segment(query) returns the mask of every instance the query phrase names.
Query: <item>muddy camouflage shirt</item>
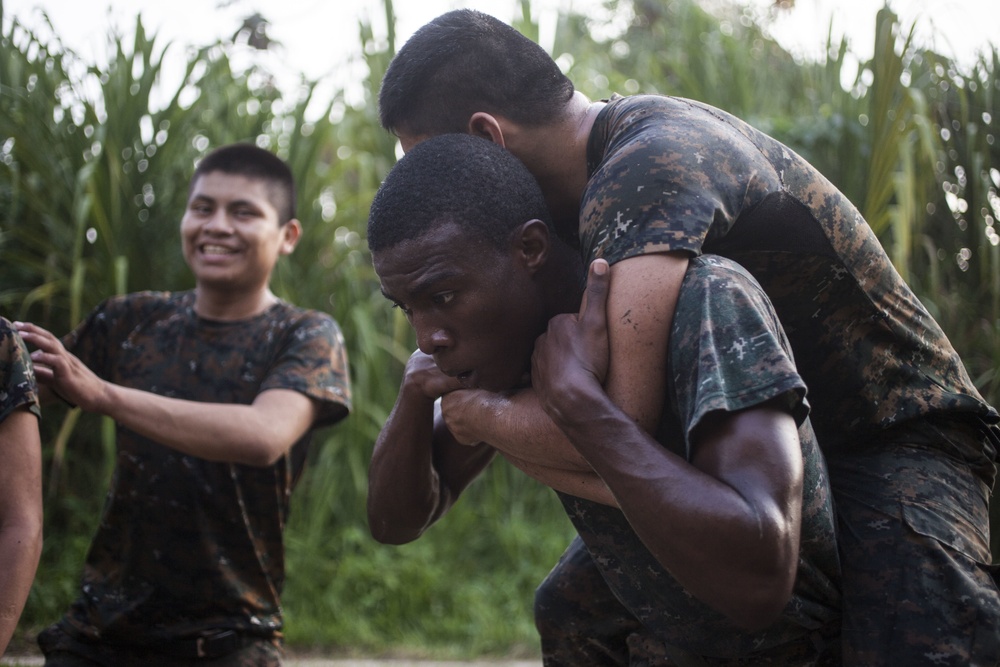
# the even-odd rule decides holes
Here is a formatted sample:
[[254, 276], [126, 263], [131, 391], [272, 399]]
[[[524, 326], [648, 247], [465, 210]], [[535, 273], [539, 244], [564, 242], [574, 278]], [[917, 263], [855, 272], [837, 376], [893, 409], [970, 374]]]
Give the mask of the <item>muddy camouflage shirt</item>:
[[735, 657], [773, 649], [807, 636], [813, 630], [838, 621], [840, 613], [839, 581], [840, 575], [831, 494], [824, 461], [809, 423], [804, 383], [796, 371], [788, 343], [763, 291], [742, 268], [723, 258], [707, 255], [692, 260], [684, 280], [672, 326], [668, 366], [668, 396], [658, 440], [668, 449], [688, 460], [692, 457], [691, 434], [695, 427], [721, 413], [732, 413], [773, 401], [783, 404], [798, 424], [804, 469], [800, 556], [794, 594], [779, 621], [765, 631], [752, 633], [739, 630], [726, 617], [689, 595], [647, 550], [620, 510], [566, 495], [560, 495], [567, 512], [612, 590], [635, 617], [660, 640], [704, 656]]
[[26, 407], [37, 416], [40, 416], [38, 392], [28, 351], [24, 343], [7, 319], [0, 318], [0, 423], [15, 410]]
[[[826, 454], [860, 443], [873, 433], [930, 413], [973, 416], [996, 422], [997, 413], [983, 401], [946, 336], [897, 273], [872, 230], [855, 208], [828, 180], [787, 147], [718, 109], [685, 99], [657, 96], [614, 97], [596, 119], [588, 148], [590, 180], [581, 205], [580, 236], [585, 258], [605, 257], [611, 264], [644, 253], [683, 251], [693, 256], [709, 252], [738, 261], [757, 279], [772, 302], [794, 351], [797, 366], [809, 389], [813, 425]], [[967, 459], [983, 458], [982, 451], [958, 453]]]
[[[178, 452], [118, 426], [116, 466], [101, 522], [86, 558], [81, 594], [66, 616], [64, 628], [78, 636], [128, 643], [190, 635], [207, 628], [241, 629], [267, 637], [279, 633], [282, 622], [279, 599], [284, 580], [283, 530], [288, 518], [290, 495], [305, 465], [309, 433], [270, 468], [212, 462]], [[333, 423], [346, 416], [350, 408], [348, 369], [341, 333], [330, 316], [279, 302], [258, 316], [240, 322], [211, 322], [194, 314], [194, 293], [141, 293], [107, 300], [63, 340], [69, 349], [101, 377], [117, 384], [180, 399], [249, 405], [263, 390], [280, 388], [298, 391], [314, 399], [319, 408], [316, 427]]]

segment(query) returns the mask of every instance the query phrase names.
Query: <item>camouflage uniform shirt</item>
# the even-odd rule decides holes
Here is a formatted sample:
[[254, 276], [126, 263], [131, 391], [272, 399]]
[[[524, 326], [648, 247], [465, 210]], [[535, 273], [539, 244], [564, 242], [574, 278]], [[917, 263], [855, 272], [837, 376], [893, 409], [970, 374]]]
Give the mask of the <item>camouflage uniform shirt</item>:
[[38, 393], [31, 362], [26, 346], [8, 320], [0, 317], [0, 423], [15, 410], [26, 407], [37, 416], [40, 416]]
[[[581, 206], [580, 237], [587, 258], [604, 257], [611, 263], [646, 253], [682, 251], [692, 255], [711, 252], [737, 261], [753, 275], [769, 297], [794, 350], [797, 366], [809, 389], [813, 426], [827, 456], [865, 441], [866, 437], [928, 414], [961, 415], [996, 422], [998, 413], [981, 398], [948, 339], [893, 267], [875, 235], [856, 208], [829, 181], [792, 150], [727, 113], [691, 100], [660, 96], [614, 97], [599, 115], [592, 130], [588, 150], [589, 181]], [[992, 481], [994, 452], [975, 445], [972, 451], [950, 452], [979, 468], [985, 480]]]
[[798, 424], [804, 467], [800, 557], [793, 596], [779, 620], [765, 631], [751, 633], [740, 630], [721, 614], [688, 594], [646, 549], [620, 510], [566, 495], [560, 495], [569, 515], [612, 591], [649, 632], [660, 640], [704, 656], [742, 657], [770, 651], [797, 640], [808, 640], [811, 632], [839, 623], [839, 567], [830, 487], [822, 456], [809, 423], [804, 383], [798, 374], [788, 344], [775, 315], [759, 285], [739, 266], [722, 258], [707, 255], [692, 260], [682, 286], [671, 332], [668, 368], [668, 394], [658, 441], [688, 461], [692, 456], [690, 437], [695, 427], [714, 414], [735, 412], [776, 400], [783, 403]]
[[[234, 629], [267, 638], [279, 636], [282, 625], [280, 598], [284, 580], [283, 530], [288, 518], [290, 495], [303, 470], [310, 436], [309, 432], [272, 466], [262, 467], [206, 461], [161, 445], [118, 425], [116, 466], [100, 524], [90, 547], [82, 578], [82, 591], [61, 625], [74, 638], [121, 644], [138, 644], [194, 635], [209, 629]], [[104, 380], [177, 399], [249, 405], [260, 392], [276, 388], [296, 390], [313, 399], [320, 408], [315, 426], [331, 424], [346, 416], [350, 408], [348, 369], [342, 336], [335, 322], [325, 314], [279, 302], [260, 315], [238, 322], [209, 321], [194, 314], [194, 293], [140, 293], [106, 300], [63, 340], [67, 347]]]

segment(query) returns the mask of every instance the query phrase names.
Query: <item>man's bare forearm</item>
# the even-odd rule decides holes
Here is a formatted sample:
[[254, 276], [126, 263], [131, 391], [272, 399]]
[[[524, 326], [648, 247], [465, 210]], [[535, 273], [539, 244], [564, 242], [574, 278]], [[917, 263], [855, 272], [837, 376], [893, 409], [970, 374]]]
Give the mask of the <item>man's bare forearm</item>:
[[501, 394], [480, 390], [459, 391], [445, 396], [442, 402], [443, 415], [449, 429], [461, 443], [487, 442], [508, 458], [516, 459], [538, 468], [574, 472], [593, 473], [592, 469], [541, 407], [534, 391], [529, 388], [510, 394]]
[[496, 451], [486, 445], [464, 446], [454, 441], [435, 410], [435, 400], [423, 394], [416, 383], [404, 383], [393, 408], [376, 440], [369, 469], [367, 508], [370, 532], [378, 542], [400, 544], [415, 540], [447, 511], [462, 492], [493, 459]]
[[36, 416], [25, 407], [14, 411], [0, 422], [0, 451], [4, 452], [4, 462], [0, 467], [0, 574], [0, 656], [4, 652], [16, 626], [32, 584], [42, 548], [43, 512], [41, 484], [41, 447]]
[[108, 383], [108, 399], [92, 409], [96, 412], [109, 416], [121, 425], [162, 444], [187, 454], [210, 460], [260, 466], [271, 465], [289, 450], [294, 443], [307, 431], [315, 418], [315, 407], [311, 399], [303, 394], [287, 389], [268, 390], [259, 395], [251, 405], [198, 402], [172, 398]]
[[544, 467], [521, 460], [509, 455], [503, 455], [512, 465], [537, 481], [557, 491], [617, 508], [617, 501], [603, 480], [594, 471], [571, 471]]

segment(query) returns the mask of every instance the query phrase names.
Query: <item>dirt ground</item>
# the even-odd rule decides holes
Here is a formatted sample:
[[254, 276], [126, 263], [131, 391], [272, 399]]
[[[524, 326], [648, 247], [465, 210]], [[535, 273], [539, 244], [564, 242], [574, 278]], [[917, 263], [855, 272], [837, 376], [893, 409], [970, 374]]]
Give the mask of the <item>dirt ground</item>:
[[[361, 659], [302, 657], [289, 656], [285, 661], [285, 667], [539, 667], [540, 661], [514, 660], [441, 661], [394, 659]], [[0, 667], [37, 667], [43, 664], [43, 659], [39, 656], [33, 655], [21, 656], [5, 656], [0, 662]]]
[[329, 660], [310, 658], [299, 660], [291, 659], [286, 662], [286, 667], [471, 667], [538, 667], [541, 662], [523, 661], [430, 661], [388, 660]]

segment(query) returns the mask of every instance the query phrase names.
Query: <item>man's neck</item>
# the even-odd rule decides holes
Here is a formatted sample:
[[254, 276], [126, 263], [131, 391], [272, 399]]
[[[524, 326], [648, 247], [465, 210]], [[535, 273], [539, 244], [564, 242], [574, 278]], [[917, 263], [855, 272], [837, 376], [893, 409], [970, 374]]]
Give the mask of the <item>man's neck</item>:
[[548, 260], [543, 270], [544, 274], [540, 278], [545, 289], [548, 318], [564, 313], [578, 313], [583, 294], [586, 272], [579, 254], [576, 250], [557, 240], [551, 247]]
[[571, 221], [574, 225], [578, 217], [581, 198], [588, 180], [587, 165], [587, 148], [591, 130], [598, 114], [604, 106], [604, 102], [593, 103], [581, 93], [576, 92], [557, 123], [536, 127], [516, 126], [513, 132], [505, 132], [505, 141], [507, 148], [521, 159], [539, 182], [551, 212], [555, 219], [560, 222]]
[[229, 292], [197, 286], [195, 290], [195, 298], [194, 309], [197, 315], [206, 319], [217, 321], [237, 321], [251, 318], [264, 312], [279, 299], [267, 288], [250, 292]]

